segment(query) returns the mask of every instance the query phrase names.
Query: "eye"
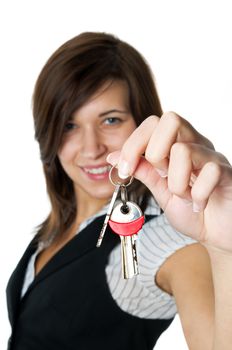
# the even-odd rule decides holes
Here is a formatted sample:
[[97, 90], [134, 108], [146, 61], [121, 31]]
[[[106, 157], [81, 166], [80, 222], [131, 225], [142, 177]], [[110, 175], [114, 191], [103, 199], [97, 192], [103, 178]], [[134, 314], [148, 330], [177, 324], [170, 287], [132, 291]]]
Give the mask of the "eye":
[[72, 130], [77, 127], [76, 126], [74, 123], [70, 122], [66, 123], [66, 125], [64, 127], [64, 132], [67, 132]]
[[110, 118], [106, 118], [104, 121], [105, 124], [108, 125], [112, 125], [119, 124], [122, 120], [120, 118], [114, 117], [108, 117]]

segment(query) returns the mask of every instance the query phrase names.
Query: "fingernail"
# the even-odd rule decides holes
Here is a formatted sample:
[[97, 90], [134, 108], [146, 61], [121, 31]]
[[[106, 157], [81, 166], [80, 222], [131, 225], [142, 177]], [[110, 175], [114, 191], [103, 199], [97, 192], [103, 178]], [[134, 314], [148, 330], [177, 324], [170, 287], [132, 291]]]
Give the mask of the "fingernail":
[[202, 210], [201, 209], [199, 205], [197, 203], [193, 202], [193, 212], [198, 213]]
[[110, 159], [111, 157], [111, 153], [107, 155], [106, 160], [108, 163], [111, 163]]
[[163, 178], [167, 177], [168, 175], [166, 170], [159, 169], [155, 168], [158, 174]]
[[119, 162], [118, 167], [118, 174], [120, 178], [125, 179], [129, 177], [130, 176], [129, 171], [129, 165], [127, 161], [123, 160]]

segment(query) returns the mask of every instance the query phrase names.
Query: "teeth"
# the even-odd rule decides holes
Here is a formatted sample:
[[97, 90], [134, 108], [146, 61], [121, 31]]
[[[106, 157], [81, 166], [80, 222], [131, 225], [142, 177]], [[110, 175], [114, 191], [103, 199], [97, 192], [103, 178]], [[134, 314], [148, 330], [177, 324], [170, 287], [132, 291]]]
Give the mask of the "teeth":
[[111, 166], [106, 166], [102, 167], [89, 169], [84, 168], [85, 172], [92, 174], [102, 174], [110, 171]]

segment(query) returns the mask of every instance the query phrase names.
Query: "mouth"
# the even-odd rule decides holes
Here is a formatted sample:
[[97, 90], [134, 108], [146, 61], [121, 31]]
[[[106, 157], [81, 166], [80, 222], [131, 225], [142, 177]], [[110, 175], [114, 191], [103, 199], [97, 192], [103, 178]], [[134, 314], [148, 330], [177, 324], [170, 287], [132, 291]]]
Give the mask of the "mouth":
[[109, 172], [111, 168], [111, 165], [107, 164], [108, 165], [95, 166], [81, 167], [82, 170], [89, 180], [94, 181], [108, 181], [109, 179]]
[[97, 175], [103, 175], [109, 173], [110, 169], [111, 169], [111, 165], [105, 165], [107, 166], [95, 167], [85, 167], [81, 168], [88, 174]]

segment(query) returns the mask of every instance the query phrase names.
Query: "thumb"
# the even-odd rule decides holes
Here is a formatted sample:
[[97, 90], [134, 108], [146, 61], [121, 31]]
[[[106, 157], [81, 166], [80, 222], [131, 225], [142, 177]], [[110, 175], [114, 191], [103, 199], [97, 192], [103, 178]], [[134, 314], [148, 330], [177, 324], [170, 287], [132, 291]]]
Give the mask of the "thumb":
[[113, 152], [108, 154], [107, 159], [106, 157], [106, 161], [112, 165], [113, 166], [117, 165], [119, 161], [120, 153], [120, 151], [115, 151]]
[[[140, 159], [134, 172], [132, 175], [137, 179], [143, 183], [147, 187], [148, 187], [158, 202], [162, 202], [164, 201], [160, 197], [161, 197], [161, 193], [165, 193], [165, 191], [164, 191], [167, 187], [167, 178], [162, 178], [158, 173], [154, 167], [143, 157], [140, 157]], [[113, 166], [117, 165], [119, 161], [120, 157], [120, 151], [116, 151], [114, 152], [113, 152], [108, 155], [106, 160]]]

